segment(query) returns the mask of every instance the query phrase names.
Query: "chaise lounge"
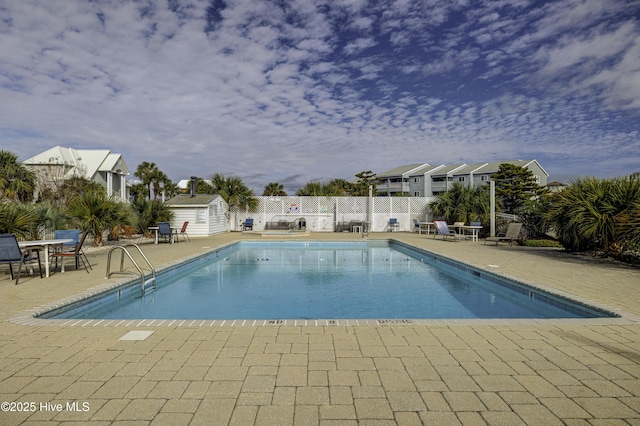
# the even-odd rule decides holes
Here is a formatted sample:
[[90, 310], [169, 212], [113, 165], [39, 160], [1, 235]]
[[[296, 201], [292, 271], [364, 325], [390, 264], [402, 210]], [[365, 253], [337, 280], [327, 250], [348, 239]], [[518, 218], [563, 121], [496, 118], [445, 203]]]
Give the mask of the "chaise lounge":
[[497, 246], [497, 244], [502, 241], [508, 241], [511, 247], [514, 240], [518, 240], [519, 239], [522, 223], [510, 223], [506, 232], [504, 236], [488, 237], [485, 240], [485, 245], [488, 241], [491, 242], [495, 242]]

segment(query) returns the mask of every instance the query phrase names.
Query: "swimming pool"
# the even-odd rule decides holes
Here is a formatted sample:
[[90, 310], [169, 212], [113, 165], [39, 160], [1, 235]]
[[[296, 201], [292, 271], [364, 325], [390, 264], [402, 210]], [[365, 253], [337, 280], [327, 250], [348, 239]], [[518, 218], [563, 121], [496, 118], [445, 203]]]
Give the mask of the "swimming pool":
[[141, 319], [196, 319], [211, 320], [244, 319], [283, 320], [290, 319], [437, 319], [450, 318], [465, 319], [488, 318], [588, 318], [612, 316], [598, 310], [507, 279], [396, 241], [342, 242], [247, 242], [243, 241], [209, 253], [159, 274], [156, 290], [141, 296], [139, 280], [132, 283], [45, 314], [46, 318]]

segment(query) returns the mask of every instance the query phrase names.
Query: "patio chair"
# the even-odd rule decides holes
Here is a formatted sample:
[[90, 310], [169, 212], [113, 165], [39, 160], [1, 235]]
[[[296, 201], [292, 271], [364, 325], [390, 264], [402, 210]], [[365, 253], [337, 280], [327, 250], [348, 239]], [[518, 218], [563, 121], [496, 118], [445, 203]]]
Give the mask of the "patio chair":
[[443, 240], [449, 237], [453, 238], [456, 241], [460, 239], [465, 238], [464, 237], [449, 229], [445, 221], [434, 221], [435, 226], [437, 231], [434, 234], [434, 240], [437, 235], [443, 235]]
[[519, 239], [520, 233], [522, 227], [522, 223], [510, 223], [506, 232], [504, 236], [488, 237], [484, 240], [486, 245], [487, 241], [494, 242], [497, 244], [502, 241], [509, 241], [510, 246], [512, 246], [513, 241]]
[[393, 232], [394, 229], [398, 229], [399, 227], [399, 223], [397, 219], [398, 218], [390, 218], [389, 221], [389, 227], [391, 232]]
[[[19, 266], [17, 271], [15, 284], [18, 285], [23, 265], [32, 261], [37, 260], [40, 274], [40, 278], [42, 278], [42, 268], [39, 251], [30, 249], [22, 251], [14, 234], [0, 234], [0, 263], [8, 263], [9, 265], [11, 279], [14, 280], [14, 275], [12, 265], [13, 262], [19, 262]], [[33, 252], [36, 252], [36, 257], [33, 257]]]
[[89, 273], [89, 269], [92, 269], [87, 257], [82, 248], [83, 245], [89, 232], [90, 231], [85, 231], [80, 235], [79, 239], [75, 245], [73, 251], [62, 251], [54, 252], [50, 257], [55, 258], [55, 262], [54, 271], [57, 266], [57, 262], [59, 257], [61, 259], [74, 257], [75, 261], [75, 265], [77, 270], [79, 266], [79, 261], [81, 262], [87, 273]]
[[413, 231], [416, 232], [420, 233], [420, 225], [417, 219], [414, 218], [413, 221], [414, 224]]
[[[78, 243], [80, 236], [80, 229], [71, 229], [69, 230], [54, 230], [54, 239], [71, 239], [73, 242], [63, 244], [61, 248], [56, 247], [56, 251], [52, 252], [49, 256], [53, 258], [55, 253], [62, 252], [66, 252], [73, 253]], [[76, 270], [78, 267], [78, 260], [76, 257]]]
[[186, 231], [189, 221], [185, 221], [182, 226], [181, 230], [178, 233], [177, 237], [181, 235], [183, 236], [183, 241], [189, 241], [190, 243], [190, 239]]
[[242, 226], [242, 231], [251, 230], [253, 230], [253, 218], [246, 218]]
[[[159, 222], [158, 225], [158, 233], [159, 237], [163, 237], [165, 242], [167, 242], [167, 238], [171, 244], [174, 242], [174, 237], [177, 233], [172, 229], [169, 223], [170, 222]], [[177, 238], [176, 241], [177, 243]]]

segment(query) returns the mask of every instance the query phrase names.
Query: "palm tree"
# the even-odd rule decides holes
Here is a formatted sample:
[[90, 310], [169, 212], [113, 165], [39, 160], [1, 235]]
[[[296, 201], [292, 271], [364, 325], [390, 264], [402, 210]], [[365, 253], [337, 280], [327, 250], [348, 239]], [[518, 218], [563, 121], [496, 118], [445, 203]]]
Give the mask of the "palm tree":
[[296, 196], [325, 196], [329, 195], [326, 186], [321, 183], [317, 181], [310, 181], [301, 188], [296, 191]]
[[32, 205], [28, 205], [23, 203], [0, 203], [0, 233], [10, 233], [14, 234], [21, 239], [36, 239], [33, 235], [33, 230], [37, 228], [38, 224], [38, 214], [35, 210]]
[[163, 186], [166, 181], [169, 180], [167, 175], [159, 169], [155, 169], [150, 173], [149, 178], [149, 182], [152, 188], [153, 196], [153, 200], [157, 199], [159, 194], [163, 191]]
[[338, 196], [345, 196], [349, 195], [352, 191], [352, 186], [349, 182], [344, 179], [337, 178], [330, 181], [327, 185], [328, 191], [331, 195]]
[[449, 190], [438, 195], [435, 201], [431, 202], [429, 206], [434, 217], [441, 218], [450, 223], [460, 221], [467, 223], [474, 221], [487, 222], [490, 214], [490, 195], [487, 187], [483, 186], [479, 186], [470, 188], [457, 181]]
[[129, 205], [122, 202], [113, 197], [107, 197], [105, 193], [101, 192], [88, 192], [71, 200], [67, 208], [67, 212], [70, 217], [77, 222], [80, 229], [91, 231], [94, 237], [94, 245], [99, 246], [103, 246], [103, 232], [110, 231], [117, 226], [135, 226], [137, 223], [137, 218], [134, 211]]
[[284, 190], [284, 186], [281, 184], [277, 182], [269, 182], [265, 187], [262, 195], [265, 196], [287, 196], [287, 194]]
[[145, 198], [150, 197], [151, 191], [152, 177], [158, 169], [157, 165], [153, 162], [150, 163], [145, 161], [139, 164], [135, 173], [133, 174], [137, 177], [141, 179], [143, 185], [145, 185], [147, 190], [146, 193]]
[[132, 205], [133, 209], [137, 212], [139, 225], [145, 229], [151, 226], [155, 225], [159, 222], [167, 221], [170, 222], [173, 218], [174, 213], [168, 206], [167, 204], [159, 200], [153, 200], [137, 199]]
[[602, 249], [608, 252], [618, 252], [623, 244], [625, 239], [639, 234], [637, 230], [633, 231], [634, 215], [637, 223], [637, 209], [640, 204], [640, 179], [628, 178], [618, 178], [601, 180], [591, 177], [574, 180], [569, 187], [555, 195], [547, 217], [553, 226], [559, 241], [567, 250], [576, 251], [591, 249]]
[[0, 200], [21, 201], [32, 201], [34, 193], [36, 177], [34, 173], [27, 169], [25, 166], [18, 162], [18, 156], [10, 151], [0, 150]]
[[226, 201], [230, 208], [235, 208], [248, 211], [254, 211], [258, 205], [258, 201], [254, 196], [253, 191], [244, 184], [241, 178], [237, 177], [226, 177], [221, 174], [217, 173], [212, 176], [211, 183], [212, 189], [214, 194], [218, 194]]

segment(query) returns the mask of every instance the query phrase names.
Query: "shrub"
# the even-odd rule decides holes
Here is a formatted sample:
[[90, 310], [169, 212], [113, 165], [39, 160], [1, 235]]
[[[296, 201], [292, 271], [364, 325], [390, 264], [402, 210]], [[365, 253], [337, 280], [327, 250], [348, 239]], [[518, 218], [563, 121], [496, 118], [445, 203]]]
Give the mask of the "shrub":
[[626, 241], [638, 237], [638, 207], [640, 203], [640, 179], [630, 178], [620, 178], [600, 180], [593, 178], [577, 179], [566, 189], [555, 196], [550, 209], [546, 217], [552, 225], [561, 244], [569, 251], [602, 250], [608, 253], [620, 252]]

